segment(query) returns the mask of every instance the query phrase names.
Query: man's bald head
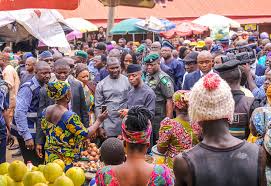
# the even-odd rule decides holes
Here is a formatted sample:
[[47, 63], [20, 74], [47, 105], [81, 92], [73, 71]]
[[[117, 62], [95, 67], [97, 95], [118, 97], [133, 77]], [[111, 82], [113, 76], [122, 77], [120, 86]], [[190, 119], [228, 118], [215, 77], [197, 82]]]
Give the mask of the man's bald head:
[[160, 51], [161, 50], [161, 46], [160, 42], [156, 41], [155, 43], [154, 41], [151, 45], [151, 51]]
[[213, 58], [211, 53], [208, 51], [204, 50], [202, 51], [198, 54], [197, 61], [200, 60], [204, 59], [211, 60], [213, 59], [211, 58]]
[[115, 57], [119, 59], [121, 58], [121, 53], [119, 49], [113, 49], [109, 52], [108, 57]]
[[213, 59], [212, 55], [209, 51], [203, 50], [205, 51], [202, 51], [198, 54], [197, 61], [198, 66], [200, 71], [204, 74], [206, 74], [210, 72], [213, 66]]
[[51, 69], [50, 65], [46, 62], [44, 61], [40, 61], [36, 63], [35, 68], [35, 72], [39, 71], [45, 68], [50, 68]]

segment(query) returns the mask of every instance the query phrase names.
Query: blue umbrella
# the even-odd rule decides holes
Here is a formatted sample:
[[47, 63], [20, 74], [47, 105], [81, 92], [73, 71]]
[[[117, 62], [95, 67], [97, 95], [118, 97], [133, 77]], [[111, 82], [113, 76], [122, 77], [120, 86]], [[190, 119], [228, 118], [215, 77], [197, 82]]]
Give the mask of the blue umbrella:
[[163, 32], [169, 31], [170, 30], [176, 28], [176, 25], [168, 20], [164, 19], [159, 19], [155, 17], [151, 16], [150, 18], [143, 20], [140, 21], [135, 24], [137, 27], [145, 30], [158, 33]]

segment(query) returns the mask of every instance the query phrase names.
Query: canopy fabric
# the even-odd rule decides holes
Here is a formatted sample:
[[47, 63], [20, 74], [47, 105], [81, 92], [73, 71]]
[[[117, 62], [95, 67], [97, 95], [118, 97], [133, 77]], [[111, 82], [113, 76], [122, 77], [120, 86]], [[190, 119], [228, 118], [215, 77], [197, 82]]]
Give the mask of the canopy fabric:
[[146, 18], [145, 20], [140, 21], [136, 23], [136, 26], [144, 30], [145, 30], [157, 33], [164, 32], [175, 28], [176, 26], [176, 25], [168, 20], [164, 19], [159, 19], [155, 17], [151, 16], [150, 18]]
[[81, 32], [77, 31], [74, 31], [70, 32], [70, 33], [66, 35], [67, 40], [69, 41], [82, 38], [83, 36], [83, 34]]
[[175, 29], [170, 30], [166, 32], [162, 32], [161, 35], [166, 38], [173, 38], [175, 36], [179, 36], [183, 37], [186, 36], [190, 36], [194, 34], [198, 35], [199, 34], [203, 34], [203, 32], [208, 30], [208, 27], [202, 26], [194, 23], [188, 22], [185, 22], [178, 24]]
[[18, 42], [29, 39], [30, 34], [44, 43], [48, 46], [53, 47], [69, 47], [69, 43], [67, 41], [63, 30], [59, 22], [63, 22], [64, 20], [61, 14], [55, 10], [39, 9], [41, 10], [28, 9], [24, 9], [26, 10], [5, 11], [0, 12], [0, 27], [1, 31], [4, 31], [0, 37], [6, 41]]
[[114, 35], [118, 35], [133, 34], [138, 34], [145, 33], [146, 31], [142, 29], [135, 26], [136, 23], [142, 21], [142, 19], [130, 18], [132, 19], [127, 19], [122, 21], [117, 24], [111, 29], [110, 34]]
[[25, 9], [30, 8], [35, 8], [54, 9], [73, 10], [79, 7], [79, 0], [36, 0], [3, 0], [1, 1], [0, 2], [0, 11], [13, 10]]
[[65, 24], [74, 30], [75, 30], [79, 31], [83, 33], [87, 32], [96, 31], [98, 30], [98, 27], [90, 22], [82, 18], [67, 18], [69, 19], [65, 19]]
[[209, 27], [211, 30], [214, 27], [218, 27], [220, 26], [236, 28], [240, 27], [240, 23], [229, 18], [221, 15], [211, 14], [206, 14], [208, 15], [201, 16], [198, 18], [192, 21], [193, 23], [198, 24], [200, 25]]

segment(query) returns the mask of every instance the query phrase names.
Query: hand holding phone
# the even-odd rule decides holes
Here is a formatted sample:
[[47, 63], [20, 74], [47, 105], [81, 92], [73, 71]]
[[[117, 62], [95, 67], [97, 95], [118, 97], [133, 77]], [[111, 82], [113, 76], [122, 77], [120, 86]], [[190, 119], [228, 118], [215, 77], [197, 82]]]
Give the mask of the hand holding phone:
[[105, 112], [107, 110], [107, 106], [106, 105], [102, 105], [101, 108], [101, 113]]

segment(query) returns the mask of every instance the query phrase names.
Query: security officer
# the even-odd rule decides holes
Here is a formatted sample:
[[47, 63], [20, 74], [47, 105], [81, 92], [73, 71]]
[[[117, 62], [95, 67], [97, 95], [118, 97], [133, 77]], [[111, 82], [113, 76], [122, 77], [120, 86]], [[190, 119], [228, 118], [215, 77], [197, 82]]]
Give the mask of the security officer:
[[144, 58], [144, 62], [146, 67], [147, 74], [146, 83], [148, 86], [152, 88], [156, 95], [155, 108], [155, 114], [154, 118], [152, 122], [153, 132], [153, 145], [155, 144], [159, 137], [160, 122], [166, 117], [172, 118], [173, 112], [172, 96], [174, 92], [174, 83], [170, 76], [168, 75], [160, 69], [160, 57], [157, 53], [153, 53], [148, 55]]
[[219, 65], [215, 66], [215, 71], [217, 71], [222, 78], [228, 83], [231, 88], [232, 93], [235, 103], [235, 107], [234, 118], [233, 123], [229, 126], [230, 132], [233, 136], [237, 137], [240, 139], [247, 139], [249, 135], [250, 132], [249, 127], [249, 123], [250, 117], [252, 113], [255, 108], [259, 107], [260, 103], [259, 100], [254, 99], [256, 98], [246, 97], [245, 94], [240, 89], [241, 76], [241, 72], [239, 66], [243, 64], [238, 60], [234, 59]]
[[183, 61], [179, 60], [174, 58], [172, 54], [172, 49], [173, 51], [174, 47], [169, 41], [165, 40], [162, 42], [161, 55], [162, 57], [161, 62], [161, 66], [160, 64], [161, 69], [165, 72], [173, 79], [174, 83], [174, 87], [175, 91], [176, 91], [182, 88], [181, 87], [183, 81], [183, 77], [185, 73], [185, 70]]
[[29, 160], [36, 166], [43, 163], [43, 159], [38, 157], [35, 150], [36, 122], [37, 124], [37, 111], [39, 107], [40, 91], [41, 87], [49, 81], [51, 73], [51, 69], [48, 63], [43, 61], [41, 61], [36, 64], [35, 69], [35, 76], [30, 80], [21, 85], [20, 89], [19, 89], [16, 101], [16, 105], [14, 117], [14, 121], [11, 127], [11, 131], [17, 138], [24, 161], [26, 164]]

